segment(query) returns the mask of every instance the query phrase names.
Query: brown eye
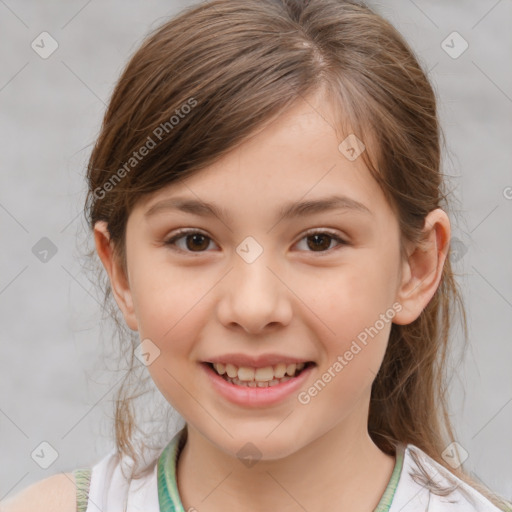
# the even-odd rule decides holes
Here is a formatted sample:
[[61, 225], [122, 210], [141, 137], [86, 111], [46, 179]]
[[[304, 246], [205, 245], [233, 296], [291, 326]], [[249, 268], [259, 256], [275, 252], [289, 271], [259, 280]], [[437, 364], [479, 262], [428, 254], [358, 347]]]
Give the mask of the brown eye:
[[322, 231], [308, 232], [301, 240], [307, 240], [306, 245], [308, 250], [305, 252], [330, 253], [331, 244], [333, 240], [339, 245], [348, 245], [348, 243], [335, 234], [330, 232]]
[[[186, 253], [198, 253], [207, 252], [208, 246], [212, 239], [206, 235], [198, 231], [192, 230], [182, 230], [164, 243], [169, 246], [178, 251]], [[307, 246], [306, 252], [325, 253], [329, 253], [331, 248], [332, 241], [334, 241], [339, 245], [348, 245], [348, 243], [335, 234], [325, 231], [309, 232], [300, 240], [307, 240], [306, 246]], [[180, 240], [185, 240], [185, 244], [179, 244]]]
[[[202, 233], [197, 231], [180, 231], [177, 235], [165, 241], [165, 245], [174, 246], [180, 251], [185, 252], [204, 252], [204, 250], [208, 248], [210, 239], [209, 237]], [[181, 246], [181, 248], [176, 242], [182, 239], [186, 240], [185, 241], [185, 247]]]
[[205, 240], [207, 240], [207, 237], [201, 234], [194, 234], [192, 235], [185, 235], [185, 240], [187, 241], [186, 245], [188, 249], [192, 250], [197, 249], [201, 250], [207, 248], [209, 244], [207, 242], [205, 245]]
[[312, 240], [312, 243], [308, 243], [308, 247], [314, 250], [318, 249], [322, 250], [329, 249], [331, 242], [332, 237], [328, 235], [324, 234], [315, 234], [307, 236], [308, 239]]

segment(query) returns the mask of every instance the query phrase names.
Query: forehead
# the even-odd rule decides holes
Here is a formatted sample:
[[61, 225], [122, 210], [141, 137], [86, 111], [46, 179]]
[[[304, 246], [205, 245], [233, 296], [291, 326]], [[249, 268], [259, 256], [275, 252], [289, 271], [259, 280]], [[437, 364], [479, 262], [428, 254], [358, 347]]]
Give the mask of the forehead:
[[[372, 176], [361, 157], [348, 159], [347, 146], [353, 145], [354, 139], [340, 140], [332, 114], [331, 106], [320, 98], [314, 97], [304, 101], [298, 101], [288, 110], [260, 129], [238, 146], [211, 165], [187, 177], [164, 187], [150, 196], [138, 206], [139, 212], [145, 213], [163, 199], [177, 197], [206, 202], [215, 202], [225, 215], [229, 215], [230, 206], [242, 209], [260, 213], [264, 210], [274, 210], [283, 212], [284, 205], [301, 200], [308, 201], [334, 195], [344, 197], [367, 206], [373, 212], [382, 214], [387, 205], [381, 189]], [[365, 146], [360, 146], [355, 149], [361, 151]]]

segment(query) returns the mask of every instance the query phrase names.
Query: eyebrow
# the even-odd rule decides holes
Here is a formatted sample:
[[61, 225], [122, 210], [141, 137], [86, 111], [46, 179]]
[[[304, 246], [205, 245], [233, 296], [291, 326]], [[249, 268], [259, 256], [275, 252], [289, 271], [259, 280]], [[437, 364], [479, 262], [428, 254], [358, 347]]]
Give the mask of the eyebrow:
[[[282, 220], [306, 216], [333, 210], [348, 210], [374, 216], [367, 206], [353, 199], [346, 196], [330, 196], [325, 198], [314, 200], [288, 203], [281, 208], [277, 213], [276, 218]], [[182, 197], [175, 197], [162, 200], [154, 204], [145, 212], [144, 217], [148, 218], [160, 212], [170, 210], [176, 210], [204, 217], [210, 217], [214, 216], [220, 219], [224, 222], [229, 221], [231, 217], [226, 209], [210, 203], [190, 198]]]

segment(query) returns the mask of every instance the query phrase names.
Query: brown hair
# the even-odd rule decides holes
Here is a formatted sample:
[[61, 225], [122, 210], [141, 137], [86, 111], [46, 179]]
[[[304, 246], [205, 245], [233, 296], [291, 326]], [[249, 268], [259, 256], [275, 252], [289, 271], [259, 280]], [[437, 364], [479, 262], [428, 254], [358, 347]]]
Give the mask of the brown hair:
[[[338, 125], [334, 126], [340, 142], [351, 132], [367, 145], [362, 158], [397, 214], [402, 236], [402, 254], [405, 240], [419, 242], [426, 214], [438, 207], [449, 210], [441, 166], [441, 130], [438, 122], [435, 92], [414, 53], [392, 25], [361, 2], [337, 0], [217, 0], [190, 7], [150, 33], [128, 63], [115, 88], [89, 162], [87, 174], [89, 190], [84, 211], [91, 230], [97, 221], [106, 221], [116, 256], [126, 267], [125, 230], [130, 211], [141, 197], [197, 172], [219, 159], [300, 99], [322, 90], [336, 111]], [[454, 308], [459, 306], [466, 342], [467, 328], [463, 302], [448, 256], [437, 291], [418, 318], [409, 325], [393, 325], [385, 358], [372, 386], [368, 426], [371, 437], [383, 452], [394, 455], [397, 443], [411, 443], [500, 506], [502, 501], [461, 470], [450, 467], [440, 455], [454, 437], [447, 409], [447, 353]], [[135, 368], [133, 332], [120, 337], [129, 347], [128, 373], [118, 391], [115, 413], [115, 435], [118, 452], [137, 458], [132, 436], [136, 426], [129, 380], [140, 386], [139, 378], [133, 379]], [[105, 308], [116, 318], [109, 282], [103, 274]], [[144, 146], [151, 148], [142, 159], [132, 156]], [[122, 322], [116, 321], [120, 333], [123, 328]]]

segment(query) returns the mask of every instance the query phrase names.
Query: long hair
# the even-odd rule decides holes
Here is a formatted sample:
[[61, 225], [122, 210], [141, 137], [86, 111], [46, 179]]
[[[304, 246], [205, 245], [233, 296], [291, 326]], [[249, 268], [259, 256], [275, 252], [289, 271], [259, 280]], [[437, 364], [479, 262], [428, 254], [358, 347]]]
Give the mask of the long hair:
[[[441, 153], [444, 137], [438, 121], [436, 94], [411, 47], [390, 23], [361, 2], [345, 0], [216, 0], [191, 6], [150, 33], [128, 62], [115, 87], [87, 167], [88, 192], [84, 210], [90, 230], [97, 221], [106, 221], [117, 259], [126, 270], [125, 231], [130, 210], [143, 197], [209, 166], [285, 111], [291, 104], [322, 89], [336, 113], [336, 131], [340, 142], [352, 132], [367, 145], [361, 156], [396, 213], [400, 228], [402, 257], [405, 241], [420, 242], [426, 215], [435, 208], [450, 209], [441, 167]], [[382, 451], [393, 455], [397, 443], [411, 443], [499, 505], [499, 498], [468, 476], [461, 467], [453, 470], [440, 455], [455, 438], [447, 407], [447, 370], [450, 331], [458, 307], [467, 340], [467, 327], [463, 301], [448, 256], [437, 291], [417, 319], [408, 325], [392, 325], [387, 351], [372, 387], [368, 424], [369, 435]], [[137, 424], [131, 402], [135, 396], [129, 380], [137, 366], [133, 356], [133, 340], [127, 335], [121, 339], [130, 349], [129, 371], [118, 391], [115, 412], [115, 435], [118, 451], [138, 460], [132, 437]], [[104, 279], [104, 305], [112, 305], [112, 294], [108, 280]], [[142, 159], [132, 156], [143, 147], [150, 149]], [[138, 388], [139, 379], [131, 379]]]

